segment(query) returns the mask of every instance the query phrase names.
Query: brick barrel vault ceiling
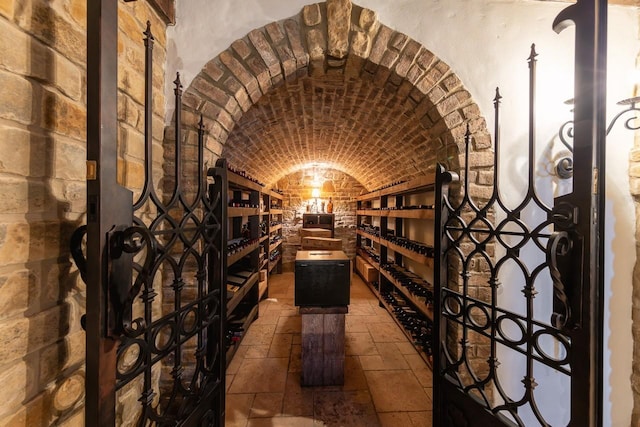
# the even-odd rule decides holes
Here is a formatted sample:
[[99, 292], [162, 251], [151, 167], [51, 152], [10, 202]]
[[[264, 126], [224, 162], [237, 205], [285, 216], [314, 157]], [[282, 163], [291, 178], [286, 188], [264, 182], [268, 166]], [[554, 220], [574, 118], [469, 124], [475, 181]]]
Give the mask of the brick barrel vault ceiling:
[[[253, 30], [207, 63], [183, 93], [185, 140], [192, 141], [199, 117], [203, 116], [207, 146], [214, 154], [226, 157], [232, 166], [245, 171], [269, 186], [288, 174], [313, 165], [340, 170], [353, 177], [370, 190], [392, 182], [426, 174], [440, 161], [446, 160], [452, 169], [459, 170], [461, 159], [459, 154], [468, 125], [474, 141], [470, 161], [472, 168], [491, 168], [491, 139], [480, 110], [451, 67], [415, 40], [378, 22], [376, 13], [345, 0], [331, 0], [304, 7], [299, 15]], [[165, 142], [170, 143], [172, 131], [165, 133]]]
[[238, 165], [266, 183], [274, 183], [284, 176], [314, 164], [330, 166], [351, 175], [370, 190], [396, 180], [410, 179], [434, 167], [438, 151], [442, 155], [441, 142], [431, 138], [428, 131], [420, 124], [403, 99], [374, 85], [369, 81], [305, 77], [281, 86], [262, 98], [240, 119], [227, 139], [222, 155], [234, 165]]

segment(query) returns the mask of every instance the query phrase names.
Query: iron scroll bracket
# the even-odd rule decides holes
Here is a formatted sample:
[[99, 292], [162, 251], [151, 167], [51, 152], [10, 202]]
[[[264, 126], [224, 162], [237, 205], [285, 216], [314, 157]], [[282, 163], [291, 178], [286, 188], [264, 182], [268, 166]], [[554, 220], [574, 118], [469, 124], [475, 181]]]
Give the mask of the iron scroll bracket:
[[571, 322], [572, 314], [569, 298], [566, 287], [563, 281], [562, 275], [558, 267], [558, 257], [566, 256], [572, 249], [572, 243], [568, 233], [564, 231], [553, 232], [548, 242], [547, 249], [547, 260], [553, 284], [553, 312], [551, 316], [551, 324], [559, 330], [565, 330], [567, 326]]

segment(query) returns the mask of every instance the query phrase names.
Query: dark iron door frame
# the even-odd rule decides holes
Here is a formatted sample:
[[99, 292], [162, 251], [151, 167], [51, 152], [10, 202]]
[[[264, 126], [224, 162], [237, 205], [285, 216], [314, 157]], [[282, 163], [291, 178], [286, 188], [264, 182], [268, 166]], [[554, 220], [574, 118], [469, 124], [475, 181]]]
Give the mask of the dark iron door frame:
[[[152, 53], [154, 38], [148, 23], [145, 33], [145, 183], [137, 200], [133, 201], [133, 192], [117, 184], [117, 76], [118, 0], [91, 0], [87, 6], [87, 225], [77, 230], [72, 238], [72, 253], [87, 287], [87, 313], [83, 318], [86, 335], [86, 374], [85, 425], [90, 426], [116, 426], [117, 391], [134, 382], [141, 391], [136, 424], [143, 426], [224, 426], [224, 387], [226, 361], [224, 346], [226, 296], [224, 260], [226, 245], [226, 203], [221, 196], [226, 185], [226, 174], [218, 175], [212, 168], [205, 178], [203, 155], [204, 127], [201, 119], [198, 131], [198, 157], [194, 172], [197, 182], [189, 194], [184, 188], [181, 165], [181, 103], [182, 87], [178, 78], [176, 82], [175, 184], [164, 197], [155, 193], [152, 170]], [[163, 305], [160, 315], [157, 308], [160, 290], [156, 279], [164, 274], [163, 290], [170, 290], [172, 311]], [[85, 257], [81, 247], [86, 233]]]
[[[571, 193], [555, 198], [553, 207], [546, 206], [537, 196], [533, 180], [535, 120], [534, 112], [535, 86], [535, 50], [530, 57], [529, 189], [521, 205], [511, 210], [502, 203], [498, 189], [499, 148], [498, 119], [500, 96], [498, 92], [495, 101], [496, 112], [494, 182], [494, 194], [486, 205], [479, 208], [468, 194], [469, 165], [467, 160], [460, 204], [453, 204], [448, 196], [448, 185], [458, 177], [440, 168], [436, 216], [437, 232], [435, 282], [441, 286], [435, 301], [436, 319], [434, 341], [434, 425], [475, 427], [525, 425], [518, 412], [524, 408], [534, 414], [539, 425], [549, 425], [536, 404], [533, 390], [537, 387], [534, 364], [542, 364], [570, 378], [570, 427], [595, 427], [603, 424], [603, 293], [604, 273], [602, 269], [605, 190], [605, 125], [607, 0], [579, 0], [560, 13], [552, 25], [558, 33], [573, 23], [576, 27], [575, 46], [574, 130], [573, 189]], [[511, 312], [498, 304], [499, 270], [507, 258], [520, 266], [526, 277], [522, 289], [527, 307], [526, 314]], [[497, 372], [499, 365], [496, 349], [499, 345], [518, 352], [527, 359], [523, 393], [512, 397], [502, 388]], [[539, 274], [548, 274], [553, 285], [553, 316], [544, 322], [534, 318], [535, 283]], [[487, 300], [469, 294], [470, 259], [475, 256], [487, 260], [490, 276], [487, 282], [490, 294]], [[490, 344], [490, 355], [486, 362], [487, 371], [477, 375], [470, 361], [470, 335]], [[547, 259], [530, 273], [524, 264], [518, 264], [519, 250], [526, 242], [537, 246]], [[553, 337], [566, 351], [566, 355], [557, 360], [541, 351], [539, 339], [542, 334]], [[529, 205], [546, 212], [547, 218], [542, 223], [527, 225], [520, 218]], [[523, 339], [511, 339], [502, 326], [504, 320], [520, 326]], [[505, 257], [494, 260], [487, 250], [487, 244], [503, 245]], [[459, 262], [459, 287], [450, 286], [452, 258]], [[497, 225], [488, 220], [494, 209], [505, 213], [505, 218]], [[521, 239], [514, 247], [504, 243], [510, 238]], [[471, 243], [472, 249], [461, 250], [460, 242]]]

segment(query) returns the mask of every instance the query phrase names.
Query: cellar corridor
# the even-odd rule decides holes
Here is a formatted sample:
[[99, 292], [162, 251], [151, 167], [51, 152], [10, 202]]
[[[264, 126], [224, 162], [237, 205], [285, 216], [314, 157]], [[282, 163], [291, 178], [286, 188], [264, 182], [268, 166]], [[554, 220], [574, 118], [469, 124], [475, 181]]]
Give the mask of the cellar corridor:
[[[492, 426], [476, 414], [504, 416], [520, 425], [565, 425], [640, 426], [640, 131], [629, 113], [640, 111], [640, 0], [239, 0], [0, 0], [0, 47], [0, 195], [0, 426], [117, 427], [172, 425], [225, 426], [237, 426], [445, 426], [454, 417], [467, 426]], [[351, 263], [336, 264], [345, 289], [351, 267], [351, 302], [341, 308], [344, 386], [300, 386], [305, 314], [293, 301], [297, 253], [314, 249], [344, 253]], [[584, 150], [576, 144], [594, 138], [564, 138], [581, 107], [576, 52], [604, 53], [607, 66], [592, 86], [607, 92], [596, 122], [609, 134], [601, 150]], [[599, 219], [598, 255], [585, 274], [562, 274], [566, 234], [591, 247], [576, 228], [588, 222], [589, 212]], [[553, 22], [584, 5], [606, 8], [607, 14], [586, 13], [609, 20], [597, 43], [571, 29], [556, 33]], [[583, 169], [590, 178], [567, 180], [556, 166], [587, 153], [606, 154], [606, 167]], [[580, 190], [595, 204], [594, 183], [602, 189], [597, 209], [567, 205], [563, 191]], [[513, 209], [524, 192], [553, 208], [548, 214]], [[558, 328], [557, 307], [580, 315], [581, 329]], [[446, 399], [466, 388], [465, 403], [482, 406], [468, 417]], [[597, 268], [599, 280], [594, 296], [564, 279], [592, 279]], [[587, 254], [566, 243], [573, 261], [584, 262]], [[444, 353], [465, 363], [442, 363]], [[556, 291], [569, 289], [569, 304]], [[471, 203], [454, 213], [458, 202]]]
[[352, 274], [351, 301], [346, 319], [345, 342], [345, 382], [343, 386], [300, 387], [301, 318], [293, 304], [294, 276], [290, 273], [272, 276], [269, 286], [269, 298], [260, 302], [260, 315], [250, 327], [227, 370], [226, 427], [315, 427], [328, 425], [350, 427], [368, 426], [397, 427], [431, 427], [431, 412], [432, 374], [422, 358], [385, 309], [379, 307], [377, 299], [357, 274]]

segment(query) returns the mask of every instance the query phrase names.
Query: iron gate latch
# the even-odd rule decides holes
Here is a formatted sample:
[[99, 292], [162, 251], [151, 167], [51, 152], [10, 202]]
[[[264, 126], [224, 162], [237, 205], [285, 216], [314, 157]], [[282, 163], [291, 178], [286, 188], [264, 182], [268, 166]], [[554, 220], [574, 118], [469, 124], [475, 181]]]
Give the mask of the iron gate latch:
[[581, 309], [581, 268], [575, 268], [582, 265], [582, 240], [575, 230], [578, 220], [578, 208], [566, 202], [558, 202], [549, 214], [549, 221], [554, 225], [554, 230], [548, 240], [546, 253], [547, 261], [553, 285], [553, 312], [551, 316], [551, 325], [562, 331], [569, 332], [580, 327]]

